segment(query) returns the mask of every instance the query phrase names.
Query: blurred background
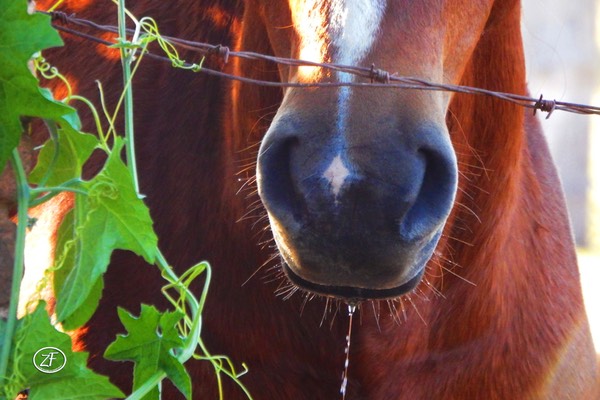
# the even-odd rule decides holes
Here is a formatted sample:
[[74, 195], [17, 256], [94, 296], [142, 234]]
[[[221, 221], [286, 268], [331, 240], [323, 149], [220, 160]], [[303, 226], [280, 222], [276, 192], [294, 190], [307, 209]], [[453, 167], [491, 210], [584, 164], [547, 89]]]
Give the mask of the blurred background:
[[[600, 106], [600, 0], [523, 0], [522, 28], [526, 51], [529, 87], [532, 97], [538, 97], [543, 94], [544, 98]], [[544, 114], [540, 116], [553, 155], [558, 166], [569, 208], [575, 239], [579, 249], [579, 258], [584, 294], [597, 351], [600, 352], [600, 116], [585, 116], [556, 111], [547, 121]]]

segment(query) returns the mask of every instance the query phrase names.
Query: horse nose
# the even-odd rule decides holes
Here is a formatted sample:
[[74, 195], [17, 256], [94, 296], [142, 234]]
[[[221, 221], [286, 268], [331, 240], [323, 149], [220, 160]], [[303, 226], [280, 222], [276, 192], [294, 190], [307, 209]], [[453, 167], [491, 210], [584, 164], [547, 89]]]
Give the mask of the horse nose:
[[257, 162], [257, 184], [260, 197], [270, 216], [274, 216], [291, 229], [302, 219], [302, 211], [305, 207], [293, 178], [293, 173], [291, 169], [291, 159], [292, 153], [299, 143], [297, 137], [283, 135], [275, 140], [262, 142]]
[[284, 269], [294, 282], [310, 290], [340, 297], [392, 297], [412, 288], [434, 250], [453, 203], [456, 187], [456, 160], [451, 146], [440, 129], [424, 128], [417, 134], [411, 134], [407, 140], [394, 132], [386, 136], [394, 138], [392, 145], [388, 138], [354, 146], [350, 142], [340, 146], [339, 140], [288, 129], [281, 123], [269, 131], [262, 144], [258, 159], [257, 176], [259, 193], [268, 213], [275, 239], [285, 262]]

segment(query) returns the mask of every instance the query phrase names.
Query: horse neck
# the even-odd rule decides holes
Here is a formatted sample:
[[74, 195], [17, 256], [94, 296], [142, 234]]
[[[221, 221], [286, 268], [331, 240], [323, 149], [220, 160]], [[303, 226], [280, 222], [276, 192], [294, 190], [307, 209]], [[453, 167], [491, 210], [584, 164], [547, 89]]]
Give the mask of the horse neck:
[[[457, 95], [451, 105], [448, 115], [448, 122], [458, 158], [460, 177], [455, 209], [448, 225], [451, 229], [447, 234], [446, 244], [456, 256], [453, 261], [467, 269], [470, 274], [483, 274], [489, 278], [490, 271], [479, 270], [466, 264], [489, 265], [496, 258], [501, 258], [506, 240], [510, 237], [514, 219], [520, 217], [517, 206], [522, 195], [521, 186], [523, 179], [523, 163], [527, 145], [524, 127], [524, 112], [521, 107], [489, 96]], [[526, 94], [526, 82], [520, 23], [520, 6], [515, 2], [509, 7], [506, 2], [501, 6], [495, 6], [489, 21], [465, 71], [461, 84], [500, 92]], [[472, 275], [473, 280], [482, 278]]]
[[[490, 341], [510, 341], [517, 331], [548, 343], [564, 340], [572, 326], [580, 326], [585, 318], [583, 309], [576, 263], [567, 215], [559, 181], [539, 125], [530, 113], [527, 118], [522, 107], [488, 96], [458, 95], [453, 99], [448, 116], [448, 123], [458, 158], [460, 177], [456, 205], [447, 226], [439, 252], [442, 258], [436, 261], [460, 277], [442, 271], [429, 278], [430, 282], [444, 297], [418, 304], [419, 313], [430, 325], [424, 326], [417, 316], [409, 327], [422, 335], [424, 330], [434, 334], [437, 339], [428, 336], [429, 346], [438, 347], [439, 352], [476, 347]], [[520, 28], [520, 5], [514, 0], [497, 5], [464, 73], [461, 84], [501, 92], [527, 94], [523, 49]], [[535, 331], [537, 319], [556, 320], [554, 332]], [[557, 317], [554, 309], [572, 310], [573, 314]]]

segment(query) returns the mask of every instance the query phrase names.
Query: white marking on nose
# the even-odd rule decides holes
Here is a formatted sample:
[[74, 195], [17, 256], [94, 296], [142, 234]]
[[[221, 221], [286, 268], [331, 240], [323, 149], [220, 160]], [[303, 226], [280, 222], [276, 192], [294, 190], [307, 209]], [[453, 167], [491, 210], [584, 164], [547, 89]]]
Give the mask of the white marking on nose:
[[[332, 2], [332, 6], [329, 29], [334, 52], [333, 62], [345, 65], [358, 65], [371, 48], [377, 36], [386, 6], [386, 0], [342, 0]], [[338, 92], [338, 105], [337, 133], [343, 135], [347, 130], [352, 87], [341, 87]], [[337, 76], [339, 82], [352, 83], [356, 76], [338, 71]]]
[[330, 184], [332, 193], [336, 201], [339, 194], [343, 185], [350, 174], [349, 169], [345, 165], [342, 159], [339, 153], [332, 161], [328, 168], [324, 171], [323, 178], [327, 180]]
[[[318, 62], [328, 62], [346, 65], [359, 65], [372, 48], [380, 31], [380, 27], [387, 5], [387, 0], [288, 0], [294, 27], [300, 38], [299, 51], [301, 59]], [[341, 87], [337, 94], [337, 117], [334, 135], [343, 142], [348, 129], [351, 102], [353, 93], [351, 87]], [[342, 159], [339, 153], [322, 175], [329, 183], [336, 202], [339, 194], [350, 173]], [[298, 80], [318, 80], [327, 75], [321, 74], [317, 67], [301, 67], [298, 71]], [[339, 82], [348, 83], [354, 82], [355, 78], [352, 74], [337, 72], [335, 76]]]
[[354, 65], [361, 61], [372, 46], [376, 38], [386, 6], [386, 0], [335, 0], [331, 2], [331, 11], [329, 21], [328, 32], [335, 50], [334, 61], [346, 65]]

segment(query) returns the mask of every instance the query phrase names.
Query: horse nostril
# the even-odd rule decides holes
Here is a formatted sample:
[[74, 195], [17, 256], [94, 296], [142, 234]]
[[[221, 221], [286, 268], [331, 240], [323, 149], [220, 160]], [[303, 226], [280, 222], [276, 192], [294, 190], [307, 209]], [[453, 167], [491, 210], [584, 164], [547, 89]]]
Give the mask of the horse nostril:
[[[291, 163], [291, 156], [293, 148], [298, 146], [298, 139], [294, 136], [290, 137], [278, 138], [263, 144], [258, 157], [257, 168], [257, 179], [259, 194], [262, 200], [269, 212], [275, 214], [279, 220], [291, 222], [298, 222], [301, 217], [301, 197], [292, 178]], [[294, 220], [290, 221], [290, 217]]]
[[415, 201], [402, 220], [400, 226], [400, 234], [403, 240], [410, 242], [416, 241], [426, 238], [430, 232], [437, 230], [431, 228], [443, 224], [449, 214], [454, 202], [457, 184], [457, 172], [455, 154], [451, 149], [442, 147], [434, 150], [423, 149], [418, 152], [425, 158], [425, 169], [422, 182]]

